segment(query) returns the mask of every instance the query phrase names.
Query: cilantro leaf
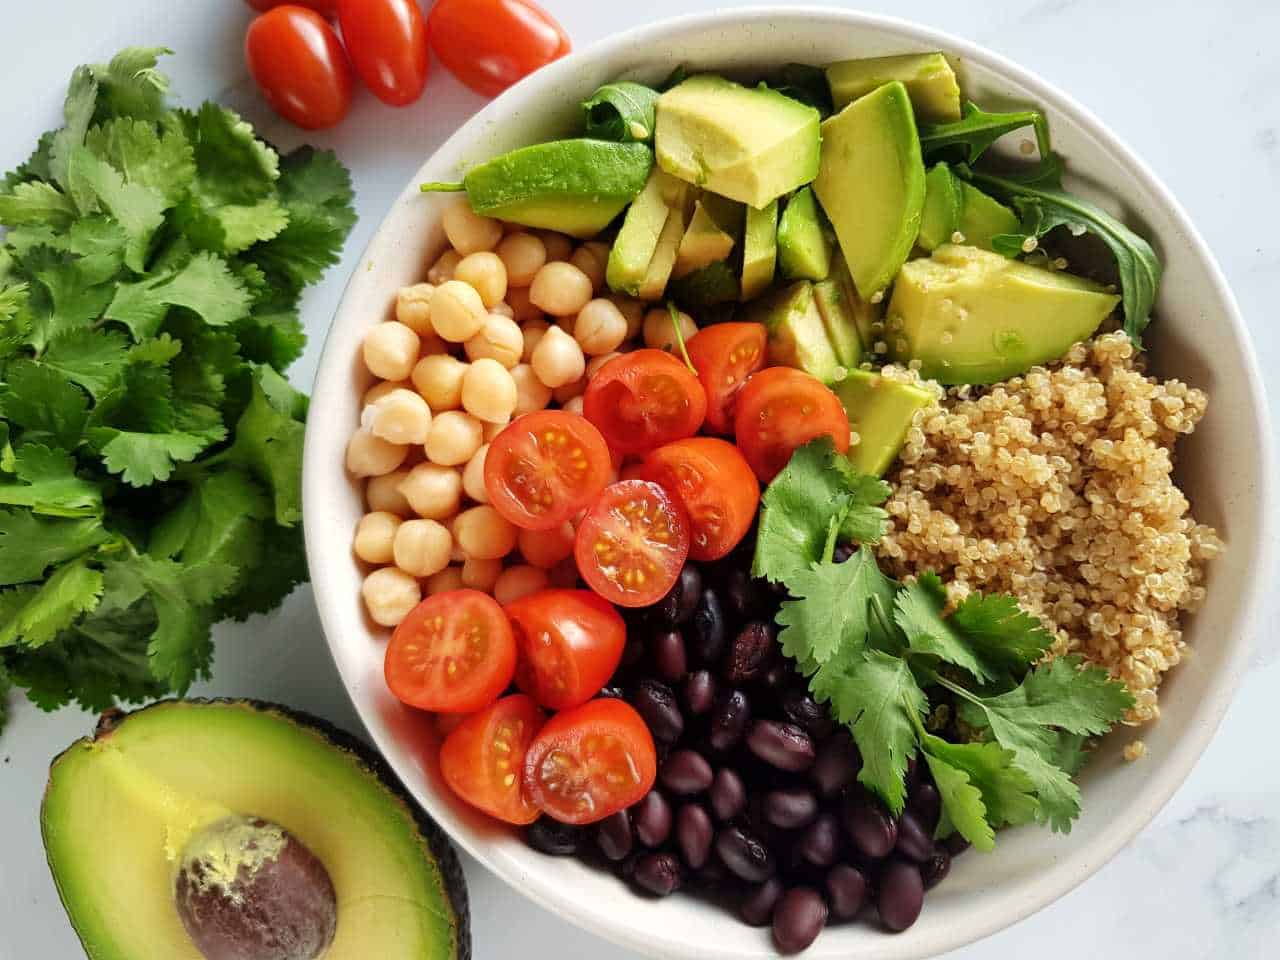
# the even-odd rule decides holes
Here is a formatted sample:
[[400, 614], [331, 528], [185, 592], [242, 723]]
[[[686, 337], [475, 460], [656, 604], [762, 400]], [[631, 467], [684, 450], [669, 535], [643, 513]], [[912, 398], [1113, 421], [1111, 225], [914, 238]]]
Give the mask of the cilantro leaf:
[[0, 194], [0, 222], [11, 227], [27, 224], [34, 224], [57, 229], [68, 228], [77, 214], [76, 205], [53, 184], [38, 180], [17, 184], [9, 194]]
[[90, 68], [100, 88], [96, 117], [100, 120], [116, 117], [129, 117], [146, 120], [161, 120], [165, 114], [165, 98], [169, 87], [167, 78], [156, 69], [160, 56], [173, 53], [169, 49], [161, 47], [132, 47], [121, 51], [107, 65], [96, 65]]
[[86, 147], [72, 148], [68, 167], [69, 189], [79, 209], [87, 215], [101, 209], [111, 214], [124, 230], [127, 240], [125, 264], [139, 274], [144, 271], [146, 258], [152, 237], [164, 221], [165, 200], [159, 193], [137, 183], [127, 182], [113, 166], [93, 155]]
[[6, 419], [24, 428], [26, 440], [46, 442], [67, 449], [73, 449], [79, 444], [88, 413], [88, 397], [55, 370], [29, 360], [19, 359], [9, 363], [5, 371], [5, 382], [0, 390], [0, 411]]
[[250, 204], [270, 194], [280, 176], [280, 158], [274, 149], [256, 137], [250, 124], [233, 111], [207, 101], [194, 115], [179, 110], [178, 115], [192, 144], [198, 172], [198, 182], [194, 191], [204, 199], [220, 204]]
[[282, 526], [292, 526], [301, 518], [301, 466], [304, 425], [272, 404], [257, 374], [254, 379], [250, 403], [237, 424], [234, 444], [227, 453], [228, 460], [244, 466], [267, 487], [272, 496], [275, 521]]
[[107, 541], [110, 536], [97, 518], [69, 519], [40, 518], [27, 510], [0, 508], [0, 587], [39, 580], [50, 566], [70, 560]]
[[281, 604], [297, 585], [307, 581], [308, 573], [303, 534], [300, 524], [290, 528], [277, 525], [266, 525], [261, 528], [264, 538], [261, 563], [248, 569], [234, 591], [219, 601], [218, 615], [239, 620], [247, 619], [250, 615], [267, 613]]
[[957, 148], [963, 151], [965, 160], [971, 165], [999, 139], [1009, 133], [1028, 126], [1033, 127], [1041, 156], [1048, 156], [1050, 152], [1048, 126], [1043, 114], [1036, 110], [991, 113], [983, 110], [970, 100], [963, 105], [961, 119], [952, 122], [920, 125], [920, 143], [925, 158], [950, 148]]
[[175, 206], [187, 191], [196, 172], [193, 150], [181, 128], [174, 125], [160, 131], [153, 122], [123, 116], [89, 129], [85, 141], [86, 148], [98, 158], [109, 163], [123, 175], [128, 182], [148, 188], [163, 198], [167, 207]]
[[128, 349], [126, 336], [118, 330], [79, 329], [65, 333], [51, 340], [40, 360], [40, 366], [55, 371], [67, 380], [84, 388], [95, 400], [99, 400], [118, 382], [128, 361]]
[[77, 517], [101, 515], [102, 509], [101, 489], [95, 484], [76, 476], [74, 458], [64, 450], [54, 449], [35, 443], [25, 443], [14, 453], [13, 468], [18, 483], [0, 481], [0, 504], [30, 507], [35, 513], [48, 516]]
[[993, 828], [1030, 823], [1037, 815], [1038, 805], [1032, 780], [1015, 765], [1015, 754], [994, 743], [954, 744], [920, 730], [923, 753], [940, 793], [951, 824], [980, 851], [989, 852], [994, 846]]
[[42, 351], [50, 340], [63, 333], [86, 328], [94, 323], [111, 297], [111, 284], [94, 283], [83, 273], [80, 261], [68, 254], [46, 247], [37, 247], [22, 255], [22, 266], [39, 283], [31, 288], [28, 317], [30, 321], [28, 342], [37, 352]]
[[82, 66], [73, 71], [63, 109], [64, 126], [50, 136], [47, 159], [48, 177], [67, 190], [71, 188], [70, 163], [73, 151], [82, 145], [96, 109], [99, 86], [92, 67]]
[[249, 312], [251, 298], [241, 282], [230, 270], [226, 262], [212, 253], [205, 252], [197, 254], [181, 269], [151, 279], [119, 285], [104, 316], [127, 325], [135, 339], [140, 341], [157, 334], [169, 307], [180, 306], [195, 312], [210, 326], [225, 326], [245, 317]]
[[214, 563], [230, 565], [243, 572], [255, 567], [262, 561], [262, 522], [272, 516], [272, 507], [262, 489], [243, 470], [226, 469], [212, 473], [191, 486], [187, 495], [153, 530], [149, 546], [150, 552], [160, 557], [181, 559], [184, 563]]
[[55, 569], [39, 588], [19, 587], [5, 593], [6, 597], [21, 596], [21, 608], [13, 609], [6, 603], [0, 615], [0, 648], [21, 642], [32, 649], [50, 642], [58, 632], [70, 626], [76, 618], [96, 607], [103, 591], [103, 574], [89, 565], [87, 554]]
[[255, 309], [249, 316], [237, 322], [232, 329], [240, 342], [243, 356], [249, 360], [270, 365], [274, 369], [283, 370], [301, 356], [307, 340], [297, 309]]

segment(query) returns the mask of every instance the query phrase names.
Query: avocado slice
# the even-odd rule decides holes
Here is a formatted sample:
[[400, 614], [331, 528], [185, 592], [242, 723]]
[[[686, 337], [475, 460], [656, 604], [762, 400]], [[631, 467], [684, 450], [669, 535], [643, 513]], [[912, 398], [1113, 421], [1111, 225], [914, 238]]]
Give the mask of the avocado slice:
[[813, 180], [818, 171], [820, 116], [818, 110], [764, 87], [749, 88], [715, 75], [693, 76], [664, 93], [658, 101], [655, 141], [656, 160], [663, 170], [690, 183], [757, 208]]
[[946, 163], [939, 163], [930, 169], [926, 177], [926, 194], [917, 243], [925, 252], [930, 252], [943, 244], [953, 242], [953, 235], [959, 230], [963, 207], [962, 181], [953, 174]]
[[1089, 338], [1121, 300], [1092, 281], [1058, 271], [1051, 271], [970, 246], [942, 245], [929, 258], [909, 261], [899, 274], [887, 315], [886, 335], [891, 358], [901, 361], [920, 360], [922, 375], [947, 384], [982, 384], [1000, 381], [1061, 357], [1074, 343]]
[[615, 143], [589, 139], [570, 139], [527, 146], [497, 157], [470, 169], [463, 180], [471, 207], [476, 213], [531, 227], [550, 229], [581, 238], [592, 237], [606, 227], [644, 187], [654, 160], [649, 147], [639, 143]]
[[777, 247], [778, 202], [774, 200], [761, 210], [749, 206], [746, 208], [742, 266], [741, 295], [744, 301], [753, 299], [761, 294], [772, 283], [776, 269]]
[[637, 292], [639, 298], [645, 300], [657, 300], [662, 298], [677, 259], [679, 246], [685, 231], [685, 218], [681, 208], [671, 210], [661, 233], [652, 258]]
[[707, 191], [702, 191], [699, 201], [715, 223], [737, 243], [741, 242], [744, 231], [746, 206], [742, 203]]
[[1013, 211], [969, 183], [957, 178], [962, 196], [962, 209], [957, 229], [964, 239], [965, 244], [993, 250], [992, 241], [994, 237], [1004, 234], [1023, 234], [1019, 220]]
[[[740, 295], [740, 286], [737, 272], [728, 260], [717, 260], [684, 277], [672, 280], [668, 287], [669, 296], [683, 309], [697, 309], [737, 301]], [[699, 321], [705, 323], [707, 318], [699, 316]]]
[[838, 363], [845, 368], [852, 368], [860, 363], [865, 349], [847, 293], [839, 281], [830, 278], [814, 283], [813, 291], [816, 304]]
[[471, 948], [465, 882], [456, 856], [442, 832], [418, 808], [376, 752], [317, 718], [256, 701], [168, 701], [126, 715], [116, 710], [104, 715], [94, 736], [77, 741], [53, 761], [41, 812], [41, 827], [50, 868], [64, 906], [90, 960], [202, 960], [174, 904], [178, 865], [214, 826], [235, 813], [263, 819], [285, 830], [319, 859], [336, 895], [336, 925], [324, 960], [426, 960], [468, 960]]
[[922, 121], [942, 123], [961, 119], [960, 89], [954, 72], [943, 53], [912, 54], [843, 61], [828, 65], [826, 72], [836, 110], [891, 81], [901, 81], [906, 87], [916, 114]]
[[850, 446], [847, 456], [852, 466], [859, 472], [876, 476], [882, 475], [895, 460], [904, 443], [915, 412], [934, 404], [934, 397], [927, 391], [914, 385], [885, 378], [879, 372], [852, 368], [844, 378], [831, 387], [844, 406], [850, 421], [851, 431], [858, 435], [858, 442]]
[[795, 193], [787, 203], [780, 217], [777, 233], [779, 264], [784, 278], [822, 280], [829, 275], [831, 263], [831, 244], [811, 187], [804, 187]]
[[645, 278], [665, 225], [673, 208], [684, 205], [687, 188], [683, 183], [654, 167], [647, 182], [627, 211], [626, 216], [610, 251], [606, 271], [606, 279], [609, 287], [615, 291], [635, 295]]
[[727, 259], [734, 245], [734, 237], [719, 226], [702, 201], [698, 200], [688, 226], [680, 240], [672, 277], [679, 278], [686, 276], [713, 262]]
[[815, 301], [812, 282], [802, 280], [788, 285], [763, 298], [753, 301], [747, 308], [742, 319], [763, 324], [768, 332], [768, 358], [772, 364], [796, 367], [827, 384], [834, 379], [840, 366]]
[[873, 303], [860, 297], [842, 253], [837, 249], [833, 255], [831, 279], [839, 285], [845, 308], [852, 317], [864, 349], [870, 349], [878, 338], [875, 326], [881, 319], [883, 307], [881, 303]]
[[833, 226], [860, 296], [868, 300], [883, 292], [908, 257], [919, 232], [925, 194], [925, 173], [911, 104], [903, 83], [894, 80], [853, 102], [822, 124], [822, 165], [813, 186], [817, 197]]

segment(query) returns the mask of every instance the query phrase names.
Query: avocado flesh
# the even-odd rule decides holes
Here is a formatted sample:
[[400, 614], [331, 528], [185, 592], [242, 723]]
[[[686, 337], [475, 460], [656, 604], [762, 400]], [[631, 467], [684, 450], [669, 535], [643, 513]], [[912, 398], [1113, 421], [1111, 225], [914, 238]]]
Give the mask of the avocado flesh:
[[859, 436], [858, 442], [850, 446], [847, 456], [852, 466], [861, 473], [881, 476], [895, 460], [902, 447], [916, 411], [932, 404], [935, 400], [928, 392], [916, 386], [887, 379], [876, 372], [852, 368], [845, 377], [831, 388], [843, 404], [849, 417], [851, 430]]
[[655, 149], [659, 166], [668, 173], [720, 195], [760, 209], [773, 200], [813, 180], [819, 168], [819, 111], [765, 87], [748, 88], [718, 76], [702, 75], [689, 78], [663, 94], [657, 104]]
[[647, 268], [645, 276], [638, 289], [639, 298], [645, 300], [657, 300], [662, 298], [677, 259], [680, 242], [685, 232], [685, 219], [681, 209], [672, 209], [661, 233], [652, 258]]
[[654, 167], [642, 190], [628, 209], [622, 225], [610, 251], [607, 263], [606, 278], [609, 287], [615, 291], [635, 295], [644, 281], [666, 223], [673, 208], [683, 205], [687, 188], [683, 183]]
[[860, 364], [865, 347], [857, 328], [857, 323], [848, 301], [848, 296], [840, 283], [832, 278], [815, 283], [813, 289], [814, 299], [838, 363], [845, 368], [851, 368]]
[[836, 110], [891, 81], [900, 81], [905, 85], [916, 114], [922, 121], [938, 123], [961, 120], [960, 89], [954, 72], [942, 53], [900, 55], [844, 61], [831, 64], [825, 69]]
[[822, 124], [822, 162], [813, 188], [835, 231], [859, 294], [867, 300], [886, 289], [909, 255], [919, 233], [925, 194], [925, 173], [912, 109], [904, 86], [895, 80], [858, 99]]
[[727, 259], [734, 245], [734, 237], [720, 227], [700, 199], [696, 204], [692, 218], [680, 241], [672, 276], [677, 279], [686, 276], [714, 262]]
[[941, 245], [930, 258], [910, 261], [900, 271], [887, 314], [885, 338], [891, 358], [903, 362], [920, 360], [920, 375], [948, 384], [982, 384], [996, 382], [1025, 372], [1032, 367], [1058, 359], [1075, 343], [1089, 338], [1120, 301], [1096, 283], [1058, 271], [1050, 271], [971, 246]]
[[744, 301], [757, 297], [772, 283], [776, 269], [777, 245], [778, 205], [776, 200], [767, 205], [762, 211], [747, 206], [745, 220], [741, 285], [741, 296]]
[[780, 217], [777, 234], [779, 265], [784, 278], [822, 280], [829, 275], [831, 264], [831, 242], [828, 237], [812, 189], [806, 186], [798, 191], [788, 202]]
[[742, 240], [744, 231], [746, 206], [742, 203], [704, 190], [698, 200], [718, 227], [731, 237], [736, 244]]
[[90, 960], [203, 960], [179, 920], [171, 891], [180, 851], [197, 830], [234, 812], [264, 818], [283, 826], [311, 850], [327, 869], [339, 900], [336, 934], [324, 960], [467, 958], [470, 952], [463, 882], [454, 856], [437, 831], [434, 838], [422, 833], [404, 795], [373, 771], [385, 769], [368, 748], [334, 742], [343, 735], [317, 722], [244, 702], [165, 701], [129, 715], [108, 733], [75, 743], [53, 762], [40, 819], [49, 864], [67, 912]]
[[533, 145], [513, 151], [473, 167], [463, 180], [472, 209], [479, 214], [527, 226], [555, 230], [580, 238], [594, 236], [610, 223], [643, 188], [653, 165], [653, 155], [645, 144], [617, 143], [586, 139], [570, 139]]
[[961, 181], [953, 174], [947, 164], [939, 163], [930, 169], [926, 177], [926, 193], [917, 245], [928, 253], [944, 244], [952, 242], [953, 235], [959, 230], [963, 204]]
[[739, 300], [740, 291], [739, 279], [733, 266], [726, 260], [718, 260], [686, 276], [672, 281], [668, 288], [670, 296], [684, 309], [698, 309]]
[[833, 256], [830, 279], [837, 283], [842, 294], [842, 301], [847, 312], [851, 315], [864, 349], [870, 349], [878, 338], [875, 325], [880, 322], [882, 315], [882, 305], [865, 300], [859, 296], [846, 262], [840, 251], [836, 250]]
[[840, 366], [814, 299], [813, 286], [809, 281], [797, 281], [749, 305], [742, 319], [763, 324], [768, 332], [767, 352], [770, 363], [798, 368], [827, 384], [834, 379]]
[[962, 209], [957, 229], [964, 238], [964, 244], [993, 250], [992, 242], [995, 237], [1004, 234], [1022, 234], [1019, 220], [1012, 210], [967, 182], [958, 179], [962, 197]]

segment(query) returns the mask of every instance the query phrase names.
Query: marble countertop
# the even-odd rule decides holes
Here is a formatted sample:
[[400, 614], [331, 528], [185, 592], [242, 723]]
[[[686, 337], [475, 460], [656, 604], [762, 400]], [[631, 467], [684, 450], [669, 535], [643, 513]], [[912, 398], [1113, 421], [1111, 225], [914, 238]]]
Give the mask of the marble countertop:
[[[856, 6], [923, 22], [984, 44], [1028, 66], [1084, 103], [1143, 156], [1183, 203], [1215, 252], [1239, 298], [1267, 378], [1274, 422], [1280, 423], [1280, 246], [1275, 239], [1280, 208], [1280, 6], [1269, 0], [1001, 0], [919, 0], [911, 6], [877, 0]], [[1275, 957], [1280, 936], [1280, 765], [1268, 730], [1280, 692], [1280, 630], [1256, 638], [1250, 669], [1218, 735], [1182, 789], [1149, 827], [1103, 870], [1061, 901], [999, 935], [948, 955], [953, 960], [1080, 956], [1177, 959]], [[287, 148], [301, 141], [299, 133], [270, 115], [245, 74], [239, 46], [250, 12], [237, 0], [45, 0], [6, 4], [0, 77], [0, 170], [24, 160], [40, 131], [56, 126], [67, 79], [76, 63], [105, 60], [126, 44], [164, 44], [178, 52], [164, 64], [179, 98], [191, 103], [212, 96], [244, 112], [264, 136]], [[92, 727], [92, 718], [71, 708], [48, 716], [14, 697], [13, 720], [0, 741], [0, 960], [80, 956], [45, 865], [36, 820], [49, 758]], [[337, 150], [354, 175], [361, 218], [348, 243], [343, 263], [307, 295], [303, 310], [312, 342], [291, 375], [301, 387], [310, 385], [327, 325], [350, 268], [393, 198], [427, 154], [482, 103], [437, 65], [423, 101], [397, 113], [361, 93], [349, 120], [336, 131], [308, 138]], [[214, 682], [200, 685], [193, 694], [250, 696], [289, 703], [357, 731], [359, 725], [328, 657], [308, 591], [300, 590], [272, 616], [218, 629]], [[568, 925], [516, 895], [475, 863], [467, 860], [478, 960], [580, 956], [617, 960], [636, 956]], [[581, 46], [630, 25], [721, 5], [701, 0], [649, 0], [642, 4], [542, 0]], [[1280, 618], [1279, 591], [1272, 594], [1269, 623]]]

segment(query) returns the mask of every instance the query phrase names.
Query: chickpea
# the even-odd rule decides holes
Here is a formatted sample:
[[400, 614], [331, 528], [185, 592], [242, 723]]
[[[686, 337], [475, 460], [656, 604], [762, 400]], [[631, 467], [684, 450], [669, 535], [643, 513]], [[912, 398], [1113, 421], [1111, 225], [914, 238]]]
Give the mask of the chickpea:
[[598, 291], [604, 286], [608, 252], [608, 248], [598, 243], [588, 243], [577, 248], [570, 257], [569, 262], [583, 272], [589, 279], [592, 285], [593, 291]]
[[564, 317], [576, 315], [592, 297], [593, 289], [591, 280], [583, 271], [569, 263], [556, 261], [547, 263], [538, 271], [529, 289], [530, 300], [535, 305], [553, 316]]
[[624, 355], [618, 352], [612, 352], [593, 357], [586, 367], [586, 376], [589, 382], [599, 371], [611, 361]]
[[410, 470], [403, 467], [384, 475], [372, 477], [367, 481], [365, 493], [366, 504], [371, 511], [388, 513], [403, 517], [414, 512], [409, 502], [399, 488], [400, 484], [408, 477]]
[[412, 512], [423, 518], [439, 520], [451, 517], [459, 510], [462, 492], [461, 473], [456, 469], [428, 462], [414, 466], [400, 482], [399, 490]]
[[513, 368], [510, 372], [517, 389], [517, 398], [513, 416], [517, 416], [545, 409], [552, 399], [552, 390], [541, 382], [530, 365], [522, 363]]
[[562, 405], [562, 409], [566, 412], [584, 416], [584, 397], [580, 395], [571, 398]]
[[488, 310], [504, 300], [508, 286], [508, 279], [505, 265], [498, 255], [492, 252], [483, 251], [469, 255], [460, 262], [455, 272], [455, 277], [458, 281], [468, 283], [478, 292], [485, 306]]
[[415, 388], [428, 404], [434, 414], [457, 408], [461, 405], [462, 382], [469, 367], [467, 363], [446, 354], [436, 354], [422, 358], [411, 371], [411, 380]]
[[645, 306], [643, 302], [615, 294], [610, 298], [622, 313], [628, 324], [626, 340], [633, 340], [642, 333], [645, 311]]
[[523, 326], [544, 321], [544, 312], [529, 299], [529, 287], [510, 288], [507, 294], [506, 301], [512, 312], [513, 318]]
[[584, 306], [576, 319], [573, 335], [587, 356], [597, 356], [614, 352], [626, 340], [627, 322], [621, 311], [614, 303], [606, 299], [594, 299]]
[[413, 390], [399, 389], [390, 392], [371, 405], [365, 407], [361, 418], [362, 428], [367, 429], [376, 436], [391, 443], [421, 445], [425, 443], [431, 423], [431, 412], [426, 400]]
[[464, 463], [474, 455], [482, 443], [482, 427], [480, 421], [468, 413], [451, 410], [438, 414], [433, 420], [425, 446], [428, 459], [433, 463], [445, 466], [455, 466]]
[[427, 336], [433, 332], [430, 322], [430, 302], [435, 289], [432, 283], [420, 283], [415, 285], [403, 287], [398, 292], [395, 309], [396, 320], [408, 327], [421, 336]]
[[485, 486], [484, 477], [485, 459], [490, 446], [486, 442], [467, 463], [462, 473], [462, 485], [464, 493], [472, 500], [480, 504], [489, 503], [489, 497]]
[[547, 248], [539, 237], [527, 232], [515, 232], [505, 236], [498, 246], [496, 252], [502, 260], [507, 272], [509, 286], [527, 288], [537, 272], [547, 261]]
[[478, 215], [473, 211], [467, 198], [463, 196], [457, 198], [445, 208], [442, 218], [442, 223], [445, 233], [454, 249], [464, 257], [476, 252], [493, 250], [502, 238], [503, 229], [500, 221]]
[[514, 310], [505, 302], [494, 305], [490, 310], [490, 314], [502, 316], [510, 319], [514, 319]]
[[585, 358], [581, 348], [574, 339], [558, 327], [551, 327], [545, 333], [532, 354], [531, 365], [540, 380], [547, 386], [554, 388], [582, 379], [585, 370]]
[[349, 472], [357, 477], [370, 477], [389, 473], [397, 469], [404, 461], [408, 454], [408, 446], [391, 443], [374, 435], [368, 430], [360, 429], [353, 434], [348, 445], [346, 457], [346, 466]]
[[573, 555], [575, 543], [575, 532], [572, 525], [567, 522], [558, 527], [548, 530], [520, 530], [518, 534], [518, 546], [521, 554], [526, 562], [540, 568], [548, 569]]
[[427, 278], [430, 283], [438, 285], [453, 279], [456, 268], [462, 257], [456, 250], [448, 249], [434, 263], [428, 271]]
[[506, 369], [511, 369], [520, 362], [524, 348], [524, 337], [520, 327], [513, 319], [490, 312], [483, 329], [465, 343], [465, 352], [469, 360], [475, 361], [484, 358], [489, 358], [498, 362]]
[[452, 538], [446, 526], [432, 519], [416, 519], [402, 522], [395, 534], [393, 549], [396, 566], [410, 575], [421, 578], [431, 576], [448, 566], [452, 545]]
[[391, 563], [393, 559], [393, 544], [396, 532], [402, 522], [399, 516], [387, 512], [372, 512], [362, 517], [357, 526], [353, 544], [355, 555], [367, 563], [382, 565]]
[[458, 280], [449, 280], [437, 287], [432, 300], [431, 314], [433, 329], [443, 340], [453, 343], [463, 343], [481, 330], [488, 315], [482, 297], [471, 285]]
[[394, 567], [384, 567], [370, 573], [363, 582], [361, 592], [370, 618], [379, 625], [387, 627], [396, 627], [421, 600], [421, 589], [416, 579], [407, 573]]
[[540, 230], [537, 234], [544, 244], [547, 262], [558, 261], [567, 261], [572, 251], [572, 241], [565, 235], [554, 231]]
[[480, 505], [459, 513], [453, 524], [455, 538], [468, 558], [489, 559], [499, 559], [507, 555], [515, 547], [519, 530], [502, 516], [490, 505]]
[[508, 568], [499, 575], [492, 587], [493, 596], [500, 604], [505, 605], [546, 588], [548, 580], [547, 572], [540, 568], [528, 565], [517, 565]]
[[461, 570], [461, 576], [464, 587], [490, 593], [503, 569], [503, 561], [499, 559], [481, 559], [469, 556], [463, 563]]
[[375, 376], [387, 381], [399, 381], [407, 379], [419, 355], [421, 341], [417, 333], [402, 323], [391, 321], [374, 326], [364, 339], [363, 355], [366, 366]]
[[576, 397], [580, 397], [584, 392], [588, 384], [588, 380], [584, 372], [584, 376], [575, 381], [568, 383], [556, 388], [552, 393], [556, 403], [563, 405]]
[[522, 362], [528, 364], [531, 360], [534, 351], [550, 326], [544, 321], [531, 321], [523, 325], [522, 331], [524, 347], [522, 354]]
[[403, 381], [381, 381], [366, 391], [362, 398], [362, 409], [371, 406], [390, 393], [395, 390], [408, 388], [410, 383]]
[[460, 566], [450, 566], [435, 574], [426, 580], [425, 589], [426, 594], [430, 596], [463, 588], [462, 573]]
[[464, 379], [462, 397], [463, 408], [479, 420], [491, 423], [508, 423], [517, 403], [517, 388], [508, 370], [497, 361], [489, 358], [482, 358], [472, 363]]
[[[670, 351], [677, 351], [678, 347], [671, 315], [667, 308], [655, 308], [647, 312], [644, 317], [643, 332], [644, 342], [647, 347]], [[680, 330], [686, 344], [698, 331], [691, 317], [683, 312], [679, 312]]]

